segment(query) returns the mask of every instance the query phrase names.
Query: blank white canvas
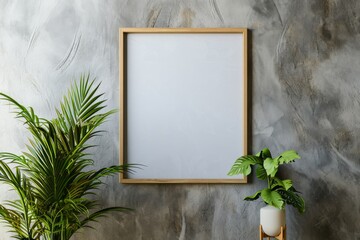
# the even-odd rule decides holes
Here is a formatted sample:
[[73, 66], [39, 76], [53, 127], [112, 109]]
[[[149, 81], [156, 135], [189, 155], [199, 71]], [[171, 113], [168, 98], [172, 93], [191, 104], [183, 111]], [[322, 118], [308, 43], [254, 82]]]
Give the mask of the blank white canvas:
[[145, 33], [127, 34], [127, 162], [144, 164], [145, 166], [127, 178], [143, 179], [232, 179], [227, 174], [235, 159], [244, 153], [243, 144], [243, 83], [244, 63], [243, 35], [234, 33], [228, 34], [208, 33], [204, 34], [196, 33], [192, 34], [164, 33], [159, 34]]

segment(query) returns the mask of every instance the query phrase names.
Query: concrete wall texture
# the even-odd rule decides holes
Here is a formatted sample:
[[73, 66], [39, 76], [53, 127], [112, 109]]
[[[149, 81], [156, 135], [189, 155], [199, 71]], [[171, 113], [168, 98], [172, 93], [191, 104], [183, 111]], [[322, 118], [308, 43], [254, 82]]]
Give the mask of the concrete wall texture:
[[[129, 1], [125, 0], [27, 1], [0, 0], [0, 91], [7, 93], [26, 105], [33, 106], [40, 116], [54, 117], [54, 108], [73, 80], [84, 72], [90, 72], [103, 82], [101, 89], [109, 100], [109, 108], [119, 108], [118, 55], [118, 29], [122, 27], [245, 27], [251, 29], [251, 67], [252, 136], [251, 145], [253, 153], [267, 146], [276, 154], [287, 149], [296, 149], [303, 159], [281, 170], [282, 176], [292, 178], [297, 188], [301, 190], [307, 203], [307, 212], [300, 216], [292, 207], [287, 208], [288, 239], [318, 240], [323, 239], [360, 239], [360, 76], [360, 1], [345, 0], [205, 0], [145, 0]], [[95, 225], [96, 230], [86, 230], [76, 235], [74, 239], [174, 240], [215, 240], [258, 239], [259, 210], [264, 204], [260, 202], [245, 202], [241, 199], [263, 186], [254, 177], [250, 177], [250, 183], [245, 185], [120, 185], [117, 178], [108, 178], [99, 195], [103, 206], [121, 205], [135, 208], [136, 212], [129, 215], [114, 214]], [[27, 135], [23, 126], [15, 120], [8, 106], [0, 104], [0, 150], [20, 153], [25, 147]], [[118, 163], [119, 137], [119, 117], [115, 116], [103, 127], [108, 132], [96, 141], [101, 145], [95, 156], [97, 167]], [[0, 201], [14, 197], [5, 186], [0, 186]], [[9, 239], [6, 229], [1, 225], [0, 239]]]

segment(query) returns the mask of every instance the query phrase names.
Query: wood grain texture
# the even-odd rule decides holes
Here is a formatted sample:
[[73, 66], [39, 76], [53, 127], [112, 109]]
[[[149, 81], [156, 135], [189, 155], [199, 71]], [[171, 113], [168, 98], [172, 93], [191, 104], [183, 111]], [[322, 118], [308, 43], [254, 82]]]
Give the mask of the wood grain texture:
[[179, 184], [227, 184], [231, 183], [234, 184], [243, 183], [247, 183], [247, 177], [244, 177], [244, 179], [136, 179], [122, 178], [120, 183], [129, 184]]
[[123, 28], [119, 30], [122, 32], [120, 33], [240, 33], [245, 34], [249, 30], [245, 28]]

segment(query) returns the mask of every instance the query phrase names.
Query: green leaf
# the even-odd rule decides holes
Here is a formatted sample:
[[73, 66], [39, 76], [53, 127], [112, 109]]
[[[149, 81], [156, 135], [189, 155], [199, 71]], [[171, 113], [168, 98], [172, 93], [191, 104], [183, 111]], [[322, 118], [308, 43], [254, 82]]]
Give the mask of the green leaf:
[[273, 180], [274, 180], [272, 186], [271, 184], [271, 189], [280, 189], [289, 190], [292, 186], [292, 180], [288, 179], [284, 180], [282, 180], [276, 177], [274, 177]]
[[272, 190], [280, 188], [285, 189], [285, 187], [284, 187], [282, 182], [279, 178], [275, 177], [273, 179], [272, 177], [271, 187], [270, 187]]
[[268, 148], [264, 148], [262, 151], [262, 158], [264, 159], [268, 158], [272, 158], [272, 156], [270, 150]]
[[267, 148], [265, 148], [263, 149], [254, 156], [257, 156], [263, 159], [270, 158], [272, 158], [270, 150]]
[[258, 191], [254, 194], [250, 196], [245, 197], [244, 200], [248, 201], [252, 201], [258, 199], [259, 198], [261, 194], [261, 190], [259, 191]]
[[103, 209], [102, 209], [93, 213], [89, 216], [80, 222], [82, 223], [80, 223], [82, 227], [89, 227], [88, 223], [89, 224], [91, 222], [97, 222], [98, 218], [100, 218], [106, 216], [106, 214], [117, 211], [118, 212], [122, 212], [127, 213], [133, 211], [133, 209], [121, 207], [111, 207]]
[[305, 202], [303, 198], [294, 192], [290, 190], [284, 191], [286, 190], [278, 190], [278, 194], [279, 193], [286, 203], [286, 204], [294, 206], [299, 212], [300, 213], [304, 213], [305, 211]]
[[278, 158], [272, 159], [273, 158], [268, 158], [266, 159], [265, 159], [264, 163], [264, 167], [268, 176], [274, 177], [276, 174], [278, 169], [279, 161], [278, 163]]
[[267, 178], [267, 174], [265, 169], [262, 165], [258, 165], [256, 169], [256, 175], [258, 179], [262, 180], [266, 180]]
[[278, 157], [279, 159], [279, 163], [282, 164], [286, 163], [286, 164], [296, 160], [296, 159], [300, 159], [300, 157], [297, 153], [297, 152], [293, 150], [289, 150], [284, 152]]
[[282, 196], [277, 192], [267, 188], [261, 191], [261, 196], [264, 201], [264, 202], [277, 208], [282, 209], [284, 205], [284, 201], [282, 200]]
[[11, 104], [15, 108], [16, 117], [23, 120], [31, 135], [26, 152], [21, 156], [8, 153], [0, 153], [0, 182], [8, 184], [18, 195], [18, 200], [9, 201], [4, 205], [0, 205], [0, 220], [4, 220], [12, 229], [18, 239], [69, 239], [80, 227], [86, 227], [89, 222], [95, 221], [109, 212], [116, 211], [128, 211], [128, 208], [112, 207], [93, 212], [97, 208], [95, 197], [90, 198], [89, 195], [96, 196], [98, 187], [103, 183], [102, 179], [107, 176], [112, 176], [122, 172], [131, 172], [135, 165], [126, 165], [105, 167], [98, 170], [93, 170], [93, 161], [91, 155], [87, 150], [93, 146], [89, 140], [97, 136], [102, 132], [98, 128], [115, 110], [102, 111], [106, 106], [103, 94], [98, 93], [99, 85], [95, 85], [95, 79], [91, 81], [89, 75], [82, 75], [79, 82], [73, 84], [60, 104], [59, 108], [55, 110], [57, 117], [51, 121], [37, 116], [31, 107], [27, 108], [5, 94], [0, 93], [0, 99]]
[[283, 185], [286, 190], [290, 189], [292, 186], [292, 180], [288, 179], [284, 180], [282, 180]]
[[261, 163], [261, 159], [258, 157], [251, 155], [247, 155], [239, 158], [235, 161], [234, 165], [233, 165], [228, 173], [229, 176], [237, 175], [242, 174], [246, 176], [250, 174], [251, 172], [251, 165], [254, 165], [258, 163]]

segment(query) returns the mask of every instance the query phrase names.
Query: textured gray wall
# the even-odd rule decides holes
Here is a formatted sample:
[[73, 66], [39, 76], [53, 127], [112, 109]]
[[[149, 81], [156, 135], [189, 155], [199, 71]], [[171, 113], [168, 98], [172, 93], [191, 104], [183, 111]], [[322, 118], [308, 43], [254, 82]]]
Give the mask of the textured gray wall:
[[[118, 27], [246, 27], [252, 30], [252, 60], [252, 149], [256, 151], [267, 145], [277, 154], [289, 148], [297, 149], [303, 158], [296, 163], [283, 169], [282, 175], [292, 177], [307, 201], [307, 212], [301, 216], [291, 208], [287, 208], [288, 238], [313, 240], [326, 239], [360, 239], [360, 139], [360, 2], [355, 0], [306, 0], [281, 1], [226, 0], [170, 1], [161, 0], [57, 1], [22, 1], [0, 0], [0, 90], [35, 108], [39, 114], [48, 117], [54, 114], [54, 108], [70, 83], [83, 72], [89, 71], [104, 83], [101, 90], [105, 91], [111, 108], [117, 108], [119, 99], [118, 66]], [[147, 240], [258, 239], [259, 208], [264, 204], [243, 202], [242, 198], [258, 189], [260, 185], [253, 177], [248, 185], [119, 185], [117, 178], [109, 178], [99, 196], [104, 207], [116, 204], [136, 208], [136, 213], [129, 215], [114, 215], [96, 225], [96, 231], [90, 230], [79, 234], [73, 239], [104, 239]], [[18, 152], [24, 149], [25, 134], [23, 126], [14, 120], [7, 106], [0, 106], [0, 150]], [[118, 117], [113, 117], [105, 127], [108, 133], [99, 139], [102, 147], [97, 153], [97, 167], [118, 163]], [[0, 201], [11, 196], [4, 186], [0, 186]], [[0, 239], [9, 239], [2, 227]]]

